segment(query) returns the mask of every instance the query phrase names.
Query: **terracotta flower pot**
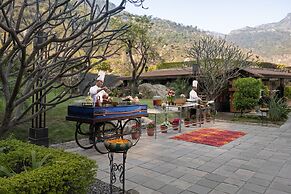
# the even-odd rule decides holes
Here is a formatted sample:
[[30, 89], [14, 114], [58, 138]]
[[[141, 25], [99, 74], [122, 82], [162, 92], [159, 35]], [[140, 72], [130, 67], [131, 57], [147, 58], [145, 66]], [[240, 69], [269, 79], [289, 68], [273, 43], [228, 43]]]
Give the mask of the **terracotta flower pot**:
[[160, 127], [162, 133], [167, 133], [167, 128], [169, 127], [162, 125]]
[[135, 139], [139, 139], [141, 134], [140, 133], [139, 131], [133, 131], [131, 134], [132, 139], [137, 140]]
[[190, 127], [191, 123], [191, 121], [184, 121], [184, 126], [186, 127]]
[[173, 129], [174, 130], [178, 130], [179, 124], [174, 124], [172, 125]]
[[148, 136], [154, 136], [154, 128], [147, 128], [147, 132]]

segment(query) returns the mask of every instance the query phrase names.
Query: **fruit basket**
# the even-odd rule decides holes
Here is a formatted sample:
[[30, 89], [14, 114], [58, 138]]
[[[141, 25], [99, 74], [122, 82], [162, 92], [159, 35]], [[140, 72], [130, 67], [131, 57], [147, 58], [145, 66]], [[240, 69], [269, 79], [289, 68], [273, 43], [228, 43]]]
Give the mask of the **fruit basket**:
[[114, 139], [106, 140], [105, 139], [104, 144], [108, 151], [113, 152], [122, 152], [126, 151], [131, 148], [133, 144], [132, 143], [130, 140], [126, 139], [117, 138], [119, 139]]

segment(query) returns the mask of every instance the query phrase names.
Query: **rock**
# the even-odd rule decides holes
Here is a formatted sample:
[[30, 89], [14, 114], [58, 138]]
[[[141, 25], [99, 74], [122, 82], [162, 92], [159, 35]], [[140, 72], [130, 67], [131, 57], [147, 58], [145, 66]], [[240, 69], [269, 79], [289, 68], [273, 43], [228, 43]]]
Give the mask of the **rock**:
[[144, 84], [139, 85], [138, 89], [139, 91], [139, 93], [141, 93], [143, 98], [148, 98], [150, 99], [154, 97], [152, 96], [162, 96], [160, 97], [165, 98], [167, 93], [167, 87], [163, 85], [159, 84], [157, 84], [153, 85], [148, 83], [144, 83]]

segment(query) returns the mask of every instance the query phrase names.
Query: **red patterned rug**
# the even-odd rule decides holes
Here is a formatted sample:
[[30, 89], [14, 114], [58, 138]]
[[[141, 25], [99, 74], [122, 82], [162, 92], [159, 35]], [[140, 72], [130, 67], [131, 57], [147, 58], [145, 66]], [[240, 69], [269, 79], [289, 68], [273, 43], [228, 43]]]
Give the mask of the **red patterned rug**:
[[219, 147], [224, 145], [240, 137], [245, 135], [247, 133], [236, 131], [225, 130], [214, 128], [205, 128], [197, 130], [196, 130], [179, 135], [170, 138], [172, 139], [181, 140], [189, 142], [204, 144]]

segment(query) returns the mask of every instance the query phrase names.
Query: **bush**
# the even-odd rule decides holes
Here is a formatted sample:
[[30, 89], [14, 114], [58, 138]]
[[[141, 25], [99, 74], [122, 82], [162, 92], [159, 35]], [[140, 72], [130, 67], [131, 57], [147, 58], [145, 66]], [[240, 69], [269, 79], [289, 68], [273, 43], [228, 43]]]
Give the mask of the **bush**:
[[269, 119], [272, 121], [281, 121], [287, 118], [289, 110], [288, 112], [287, 106], [283, 99], [272, 98], [270, 101], [269, 108]]
[[291, 86], [286, 86], [284, 90], [284, 96], [288, 98], [289, 99], [291, 99]]
[[[64, 151], [55, 149], [42, 147], [19, 141], [10, 139], [1, 141], [0, 142], [0, 165], [12, 170], [18, 174], [16, 174], [10, 177], [0, 177], [0, 193], [8, 193], [6, 194], [15, 193], [86, 193], [88, 187], [94, 180], [97, 168], [95, 162], [86, 158], [86, 157], [71, 153], [64, 152]], [[41, 167], [33, 169], [26, 168], [32, 165], [31, 150], [35, 151], [36, 160], [38, 161], [47, 156], [49, 156]]]
[[239, 78], [234, 82], [234, 86], [237, 90], [234, 94], [234, 107], [242, 113], [246, 111], [247, 110], [253, 109], [258, 103], [260, 95], [260, 91], [263, 85], [262, 86], [262, 81], [254, 78]]
[[189, 84], [189, 79], [178, 79], [173, 82], [171, 82], [168, 86], [169, 88], [173, 88], [173, 91], [174, 89], [176, 95], [179, 96], [182, 94], [185, 94], [183, 95], [188, 96], [191, 89], [191, 84]]

